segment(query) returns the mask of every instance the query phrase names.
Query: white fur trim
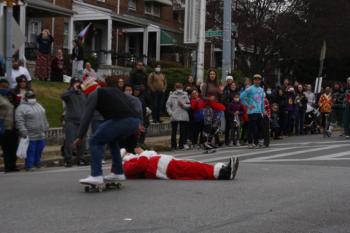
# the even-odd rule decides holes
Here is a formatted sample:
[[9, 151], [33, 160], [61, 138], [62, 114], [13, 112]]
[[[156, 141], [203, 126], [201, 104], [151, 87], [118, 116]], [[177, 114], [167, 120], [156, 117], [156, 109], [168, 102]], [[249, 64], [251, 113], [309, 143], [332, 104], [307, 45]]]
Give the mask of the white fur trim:
[[145, 150], [147, 151], [144, 151], [139, 155], [142, 156], [149, 158], [153, 156], [157, 156], [158, 155], [157, 152], [149, 150]]
[[170, 179], [167, 176], [167, 172], [168, 166], [171, 161], [173, 158], [172, 156], [162, 155], [159, 160], [157, 166], [156, 177], [162, 179]]
[[218, 179], [220, 171], [224, 165], [224, 163], [216, 163], [214, 166], [214, 176], [217, 180]]
[[120, 154], [122, 158], [127, 154], [127, 152], [125, 148], [121, 148], [120, 150]]
[[124, 162], [128, 161], [134, 158], [138, 158], [138, 156], [130, 153], [126, 153], [128, 154], [125, 154], [122, 158]]

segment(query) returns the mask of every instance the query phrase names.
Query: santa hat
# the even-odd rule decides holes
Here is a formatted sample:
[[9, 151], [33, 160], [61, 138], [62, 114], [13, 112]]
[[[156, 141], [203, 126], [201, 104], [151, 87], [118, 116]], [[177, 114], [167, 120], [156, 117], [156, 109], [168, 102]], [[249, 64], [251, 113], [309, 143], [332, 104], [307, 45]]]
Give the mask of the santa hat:
[[82, 90], [85, 94], [89, 94], [93, 92], [98, 88], [101, 87], [97, 81], [95, 80], [97, 79], [90, 77], [86, 76], [82, 79], [84, 80], [82, 84], [81, 85]]

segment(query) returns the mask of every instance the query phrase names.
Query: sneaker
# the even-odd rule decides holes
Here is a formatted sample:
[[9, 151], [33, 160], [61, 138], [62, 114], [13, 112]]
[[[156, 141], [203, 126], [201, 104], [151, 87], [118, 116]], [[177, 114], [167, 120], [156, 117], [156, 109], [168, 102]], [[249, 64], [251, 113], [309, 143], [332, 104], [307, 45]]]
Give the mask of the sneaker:
[[102, 163], [103, 165], [107, 163], [106, 162], [105, 160], [102, 160]]
[[86, 177], [88, 178], [80, 179], [79, 181], [80, 183], [85, 184], [91, 184], [95, 185], [102, 184], [104, 183], [103, 176], [95, 176], [97, 177], [90, 176]]
[[251, 149], [255, 149], [256, 147], [256, 145], [254, 144], [248, 144], [248, 148]]
[[126, 178], [124, 174], [118, 174], [120, 175], [112, 173], [111, 173], [108, 175], [104, 176], [104, 180], [111, 181], [122, 181], [126, 180]]
[[188, 144], [185, 144], [183, 147], [184, 150], [189, 150], [190, 148]]
[[231, 180], [235, 179], [235, 175], [236, 176], [239, 165], [239, 158], [237, 157], [233, 157], [235, 158], [230, 158], [233, 160], [232, 165], [231, 174], [230, 178]]
[[238, 147], [240, 146], [240, 142], [238, 140], [236, 143], [237, 148]]
[[26, 168], [27, 173], [28, 172], [32, 172], [36, 170], [36, 169], [32, 167], [33, 168]]
[[345, 138], [348, 139], [350, 138], [350, 136], [348, 135], [346, 135]]
[[70, 161], [66, 161], [64, 165], [64, 167], [68, 167], [66, 168], [71, 167], [72, 167], [72, 162]]
[[204, 149], [206, 150], [210, 150], [215, 148], [210, 144], [206, 142], [205, 144], [204, 142]]
[[218, 180], [229, 180], [231, 175], [231, 168], [227, 166], [223, 166], [220, 170]]

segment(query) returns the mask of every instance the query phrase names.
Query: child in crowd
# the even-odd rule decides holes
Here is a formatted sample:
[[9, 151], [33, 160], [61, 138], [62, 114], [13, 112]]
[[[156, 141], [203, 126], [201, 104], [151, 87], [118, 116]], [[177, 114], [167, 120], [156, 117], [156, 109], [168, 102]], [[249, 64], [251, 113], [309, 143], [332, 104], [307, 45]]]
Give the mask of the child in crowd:
[[331, 89], [328, 85], [325, 89], [325, 91], [321, 96], [318, 103], [319, 103], [319, 109], [321, 113], [322, 119], [322, 126], [324, 130], [324, 134], [327, 129], [328, 129], [329, 123], [329, 117], [332, 110], [333, 100], [331, 92]]
[[204, 109], [203, 110], [203, 117], [204, 121], [203, 130], [203, 136], [205, 141], [204, 144], [204, 148], [207, 150], [217, 148], [217, 146], [213, 145], [212, 142], [213, 137], [218, 137], [220, 130], [220, 128], [221, 118], [224, 113], [225, 109], [225, 106], [217, 101], [213, 95], [209, 94], [209, 97], [207, 101], [206, 99], [206, 105]]
[[240, 135], [240, 130], [241, 126], [240, 122], [240, 118], [242, 115], [244, 111], [242, 103], [240, 102], [239, 93], [235, 93], [233, 97], [233, 101], [228, 105], [229, 121], [230, 122], [226, 122], [231, 126], [230, 132], [231, 130], [231, 138], [232, 142], [230, 144], [233, 142], [234, 145], [239, 146], [240, 146], [240, 141], [239, 143]]
[[[206, 103], [202, 98], [201, 99], [197, 90], [193, 90], [191, 94], [191, 111], [192, 115], [190, 131], [190, 139], [194, 148], [198, 148], [198, 144], [199, 146], [203, 140], [200, 136], [201, 132], [203, 128], [203, 120], [204, 122], [203, 110], [206, 105]], [[199, 143], [198, 141], [199, 138]]]
[[167, 101], [166, 106], [167, 111], [171, 119], [172, 130], [171, 139], [171, 147], [173, 150], [177, 149], [177, 143], [176, 139], [177, 129], [179, 125], [180, 130], [179, 149], [188, 149], [188, 145], [186, 144], [189, 118], [189, 114], [188, 111], [191, 107], [189, 98], [187, 92], [183, 91], [183, 87], [182, 83], [175, 83], [175, 91], [171, 93]]
[[279, 112], [279, 108], [277, 104], [275, 102], [272, 106], [271, 120], [270, 124], [271, 130], [271, 135], [275, 140], [277, 139], [281, 139], [280, 136], [280, 126], [279, 121], [280, 123]]

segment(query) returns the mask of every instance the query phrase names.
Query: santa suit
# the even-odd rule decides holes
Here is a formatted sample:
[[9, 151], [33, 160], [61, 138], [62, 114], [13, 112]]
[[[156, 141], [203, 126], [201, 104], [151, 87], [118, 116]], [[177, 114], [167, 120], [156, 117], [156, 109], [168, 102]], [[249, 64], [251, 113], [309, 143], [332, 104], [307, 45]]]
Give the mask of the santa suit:
[[132, 155], [128, 155], [123, 157], [123, 167], [125, 175], [129, 179], [141, 178], [156, 179], [165, 179], [188, 180], [211, 180], [218, 179], [219, 173], [223, 165], [224, 164], [220, 163], [213, 165], [197, 162], [196, 161], [182, 160], [177, 159], [172, 156], [166, 155], [158, 154], [154, 151], [145, 151], [138, 156]]

